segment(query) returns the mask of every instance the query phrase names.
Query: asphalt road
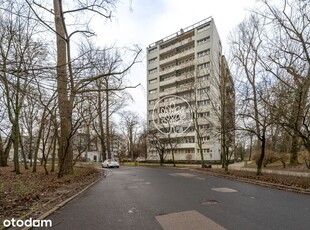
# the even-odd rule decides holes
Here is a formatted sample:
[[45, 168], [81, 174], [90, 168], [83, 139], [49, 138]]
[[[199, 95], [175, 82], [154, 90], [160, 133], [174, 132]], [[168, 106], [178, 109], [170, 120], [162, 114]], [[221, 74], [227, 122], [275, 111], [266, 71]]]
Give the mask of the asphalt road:
[[76, 229], [99, 229], [110, 230], [133, 229], [137, 230], [160, 229], [170, 230], [177, 229], [206, 229], [267, 230], [271, 229], [282, 230], [289, 229], [296, 230], [309, 229], [310, 211], [310, 196], [296, 193], [283, 191], [207, 175], [192, 172], [185, 170], [165, 168], [131, 167], [122, 167], [118, 169], [109, 169], [109, 175], [46, 219], [52, 220], [53, 229], [71, 230]]

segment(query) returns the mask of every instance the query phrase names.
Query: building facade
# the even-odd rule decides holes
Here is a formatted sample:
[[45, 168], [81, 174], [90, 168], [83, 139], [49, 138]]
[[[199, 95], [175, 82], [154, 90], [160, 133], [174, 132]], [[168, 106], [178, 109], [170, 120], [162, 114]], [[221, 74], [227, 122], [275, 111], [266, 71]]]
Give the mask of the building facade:
[[[222, 71], [221, 64], [225, 59], [222, 55], [222, 48], [220, 39], [213, 18], [208, 18], [181, 30], [154, 43], [147, 48], [147, 118], [149, 130], [156, 130], [162, 147], [158, 147], [154, 144], [159, 142], [152, 140], [148, 150], [148, 160], [159, 160], [158, 152], [160, 148], [165, 152], [165, 159], [168, 160], [173, 158], [178, 161], [217, 161], [221, 160], [221, 125], [223, 119], [221, 105], [221, 90], [226, 82], [232, 83], [231, 76], [229, 75], [222, 76], [223, 72], [228, 73], [230, 71]], [[223, 81], [223, 77], [231, 79]], [[230, 106], [225, 105], [225, 108]]]

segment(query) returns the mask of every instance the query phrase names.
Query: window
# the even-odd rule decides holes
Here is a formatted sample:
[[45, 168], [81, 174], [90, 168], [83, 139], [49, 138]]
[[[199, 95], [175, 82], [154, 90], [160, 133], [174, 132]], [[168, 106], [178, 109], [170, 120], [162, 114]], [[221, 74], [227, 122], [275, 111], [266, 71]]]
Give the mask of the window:
[[197, 90], [198, 94], [205, 94], [209, 92], [210, 91], [210, 87], [208, 86], [209, 87], [202, 88]]
[[198, 117], [205, 117], [203, 118], [208, 117], [210, 116], [210, 112], [208, 110], [207, 112], [199, 113], [198, 112]]
[[156, 78], [149, 80], [149, 84], [156, 83], [157, 82], [157, 78]]
[[177, 77], [176, 76], [173, 72], [172, 74], [164, 75], [166, 76], [161, 76], [160, 79], [161, 82], [164, 81]]
[[149, 105], [154, 105], [156, 101], [157, 100], [150, 100], [149, 103]]
[[149, 70], [149, 74], [151, 74], [157, 72], [157, 68], [154, 68]]
[[208, 73], [207, 75], [199, 76], [197, 78], [198, 82], [203, 82], [204, 81], [209, 80], [209, 76], [210, 76]]
[[172, 65], [168, 65], [164, 67], [162, 67], [162, 71], [168, 70], [176, 66], [176, 64], [170, 64]]
[[195, 149], [185, 149], [185, 153], [187, 154], [195, 152], [193, 150]]
[[195, 137], [193, 136], [189, 136], [191, 137], [185, 137], [185, 138], [184, 142], [187, 143], [194, 143], [195, 141]]
[[197, 40], [197, 45], [200, 45], [206, 43], [210, 41], [210, 36], [204, 38], [203, 39]]
[[177, 54], [174, 52], [170, 52], [169, 54], [163, 55], [160, 56], [160, 60], [164, 60], [174, 56]]
[[155, 58], [153, 58], [149, 60], [149, 64], [156, 62], [157, 58], [156, 56]]
[[155, 89], [153, 90], [149, 90], [149, 94], [154, 94], [158, 91]]
[[176, 89], [176, 86], [174, 86], [170, 87], [164, 88], [160, 91], [163, 92], [168, 92], [172, 91]]
[[205, 56], [210, 54], [210, 49], [208, 49], [197, 53], [197, 57], [199, 57], [197, 58]]
[[[148, 122], [150, 126], [151, 125], [154, 123], [157, 124], [158, 123], [157, 119], [153, 120], [149, 120]], [[151, 115], [151, 114], [150, 113], [150, 115]]]
[[207, 62], [200, 64], [197, 66], [199, 70], [202, 69], [204, 69], [210, 67], [210, 62]]
[[201, 106], [210, 104], [210, 99], [208, 99], [204, 100], [198, 101], [198, 106]]
[[188, 130], [186, 131], [190, 132], [194, 132], [195, 130], [196, 129], [192, 126], [186, 129]]
[[149, 49], [149, 53], [151, 53], [157, 50], [157, 46]]
[[204, 25], [197, 29], [197, 33], [203, 32], [204, 31], [210, 28], [210, 23], [209, 23], [205, 25]]
[[211, 151], [208, 147], [207, 149], [203, 149], [203, 152], [206, 153], [212, 152], [212, 149]]
[[[166, 103], [176, 100], [172, 97], [168, 97], [166, 98], [162, 98], [162, 102], [166, 102]], [[161, 107], [160, 109], [162, 109]]]
[[201, 125], [200, 124], [199, 129], [203, 130], [204, 129], [208, 129], [212, 126], [209, 124], [204, 124], [206, 125]]
[[210, 140], [210, 136], [203, 136], [205, 137], [201, 137], [201, 140], [205, 142], [206, 141]]

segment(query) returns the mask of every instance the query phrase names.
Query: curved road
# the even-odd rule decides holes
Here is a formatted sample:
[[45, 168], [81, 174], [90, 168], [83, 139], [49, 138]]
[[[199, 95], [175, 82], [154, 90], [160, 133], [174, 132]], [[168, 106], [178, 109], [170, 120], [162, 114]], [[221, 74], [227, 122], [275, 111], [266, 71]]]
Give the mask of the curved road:
[[167, 168], [133, 167], [122, 167], [118, 169], [109, 169], [107, 178], [100, 181], [81, 195], [47, 218], [52, 220], [53, 228], [66, 230], [77, 229], [90, 229], [119, 230], [123, 229], [146, 230], [151, 229], [180, 230], [184, 229], [203, 230], [215, 229], [260, 230], [309, 229], [310, 207], [309, 195], [298, 194], [216, 177], [179, 169]]

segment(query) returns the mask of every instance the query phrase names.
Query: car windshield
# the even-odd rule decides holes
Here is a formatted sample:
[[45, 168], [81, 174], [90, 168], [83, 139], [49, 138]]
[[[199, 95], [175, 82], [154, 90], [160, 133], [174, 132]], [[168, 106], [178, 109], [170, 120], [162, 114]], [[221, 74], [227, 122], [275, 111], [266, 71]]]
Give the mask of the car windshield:
[[116, 160], [110, 159], [105, 161], [111, 163], [118, 162]]

